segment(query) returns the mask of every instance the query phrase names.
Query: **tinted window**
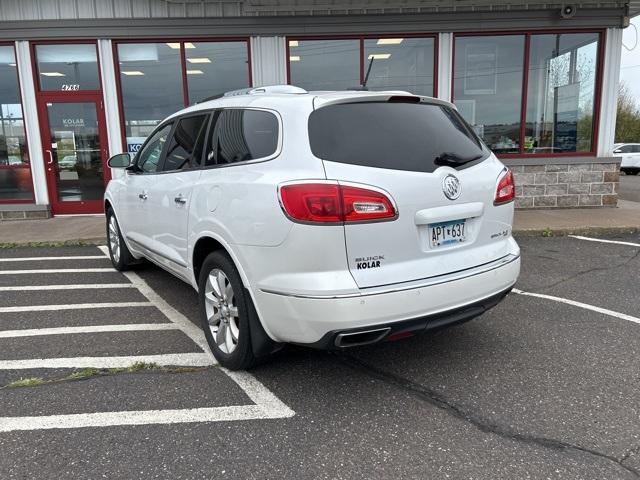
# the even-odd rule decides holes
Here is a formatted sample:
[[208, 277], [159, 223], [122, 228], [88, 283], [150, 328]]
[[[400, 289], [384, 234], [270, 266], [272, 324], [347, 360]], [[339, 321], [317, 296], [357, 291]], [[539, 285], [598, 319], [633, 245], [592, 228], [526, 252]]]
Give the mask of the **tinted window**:
[[227, 109], [219, 112], [214, 120], [214, 125], [210, 130], [210, 138], [208, 144], [205, 165], [222, 165], [268, 157], [276, 152], [278, 143], [278, 122], [275, 115], [266, 111], [235, 109]]
[[145, 173], [154, 173], [157, 171], [163, 149], [171, 130], [171, 125], [166, 125], [156, 132], [145, 145], [138, 156], [137, 167]]
[[455, 103], [460, 113], [492, 150], [497, 153], [519, 153], [520, 147], [522, 83], [525, 47], [525, 35], [503, 35], [499, 36], [455, 37], [454, 94]]
[[622, 153], [631, 153], [633, 150], [633, 146], [631, 145], [626, 145], [622, 146], [615, 150], [619, 150], [621, 154]]
[[640, 153], [640, 145], [634, 145], [632, 151], [634, 153]]
[[191, 168], [200, 163], [202, 151], [202, 144], [203, 136], [202, 132], [206, 126], [207, 114], [194, 116], [181, 119], [175, 128], [171, 142], [167, 151], [166, 158], [162, 170], [165, 171], [178, 170]]
[[32, 192], [32, 183], [20, 94], [18, 84], [18, 75], [13, 46], [0, 46], [0, 202], [4, 200], [29, 200], [33, 197]]
[[147, 136], [151, 134], [164, 118], [184, 107], [182, 76], [179, 44], [155, 43], [127, 43], [117, 45], [121, 93], [126, 136], [127, 152], [136, 153]]
[[380, 39], [364, 39], [364, 50], [365, 74], [371, 65], [367, 86], [371, 90], [406, 90], [418, 95], [434, 96], [434, 72], [435, 38], [380, 38]]
[[228, 91], [249, 86], [248, 59], [248, 46], [246, 42], [185, 42], [186, 76], [188, 83], [189, 100], [192, 104], [205, 98]]
[[360, 84], [360, 41], [356, 39], [346, 40], [289, 40], [289, 59], [290, 83], [309, 90], [339, 90], [353, 87]]
[[565, 34], [532, 35], [530, 45], [530, 50], [527, 101], [527, 119], [525, 133], [525, 151], [535, 153], [537, 148], [548, 148], [555, 152], [578, 152], [591, 150], [596, 86], [596, 70], [598, 57], [599, 33]]
[[96, 44], [56, 44], [54, 45], [39, 45], [35, 46], [39, 80], [41, 90], [61, 91], [100, 90]]
[[458, 166], [485, 157], [488, 153], [455, 110], [448, 107], [432, 104], [375, 102], [343, 104], [324, 107], [312, 113], [309, 119], [310, 146], [314, 155], [323, 159], [343, 163], [398, 170], [431, 172], [442, 165]]

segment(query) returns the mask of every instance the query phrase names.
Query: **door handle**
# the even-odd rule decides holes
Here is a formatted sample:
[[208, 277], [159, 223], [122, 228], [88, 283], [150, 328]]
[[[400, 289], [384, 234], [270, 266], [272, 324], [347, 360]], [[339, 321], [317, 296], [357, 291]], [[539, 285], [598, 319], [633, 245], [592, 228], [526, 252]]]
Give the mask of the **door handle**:
[[147, 193], [143, 192], [138, 194], [139, 199], [144, 200], [148, 199], [147, 198]]
[[174, 198], [175, 203], [180, 204], [184, 204], [188, 201], [187, 200], [182, 194], [180, 194]]
[[44, 150], [48, 153], [49, 157], [49, 161], [46, 163], [50, 165], [53, 164], [53, 160], [52, 151], [50, 150]]

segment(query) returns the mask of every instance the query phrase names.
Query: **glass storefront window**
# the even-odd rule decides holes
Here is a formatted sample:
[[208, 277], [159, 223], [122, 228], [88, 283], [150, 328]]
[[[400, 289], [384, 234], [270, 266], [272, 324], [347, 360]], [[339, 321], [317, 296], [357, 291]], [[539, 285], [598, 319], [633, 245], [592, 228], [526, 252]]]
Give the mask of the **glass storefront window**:
[[32, 183], [20, 94], [18, 84], [18, 78], [15, 55], [13, 46], [0, 46], [0, 201], [15, 200], [32, 200]]
[[589, 152], [592, 148], [592, 138], [599, 34], [595, 33], [576, 33], [574, 34], [557, 34], [535, 35], [531, 36], [524, 150], [529, 153]]
[[289, 55], [290, 83], [310, 91], [315, 90], [341, 90], [360, 86], [360, 42], [357, 38], [353, 40], [289, 40]]
[[188, 83], [189, 100], [191, 104], [212, 96], [236, 89], [249, 87], [249, 81], [248, 68], [249, 70], [248, 51], [246, 42], [185, 42], [186, 72]]
[[364, 59], [365, 75], [371, 63], [371, 68], [367, 84], [370, 90], [405, 90], [418, 95], [434, 96], [434, 62], [435, 38], [400, 38], [364, 39]]
[[36, 45], [35, 50], [40, 90], [45, 91], [68, 91], [91, 90], [100, 90], [100, 86], [98, 70], [96, 44], [52, 44], [50, 45]]
[[520, 149], [520, 133], [522, 88], [525, 35], [506, 35], [504, 36], [464, 36], [455, 38], [454, 93], [454, 102], [462, 115], [476, 132], [495, 153], [518, 153]]
[[148, 135], [151, 134], [157, 124], [169, 115], [185, 107], [182, 80], [182, 71], [179, 44], [155, 43], [125, 43], [117, 45], [120, 76], [121, 95], [124, 118], [127, 149], [128, 153], [136, 153]]

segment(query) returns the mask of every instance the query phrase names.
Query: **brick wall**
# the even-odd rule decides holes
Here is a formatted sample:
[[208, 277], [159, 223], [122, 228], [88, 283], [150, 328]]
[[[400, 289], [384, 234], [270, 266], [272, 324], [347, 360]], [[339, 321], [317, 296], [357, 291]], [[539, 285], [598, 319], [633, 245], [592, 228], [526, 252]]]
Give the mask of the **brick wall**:
[[616, 206], [618, 198], [619, 170], [619, 163], [583, 163], [563, 164], [559, 162], [545, 165], [516, 165], [510, 166], [514, 174], [516, 185], [516, 208], [589, 207]]
[[48, 207], [39, 206], [30, 204], [22, 206], [18, 204], [19, 205], [0, 205], [0, 221], [26, 220], [37, 219], [43, 219], [50, 218], [51, 214]]

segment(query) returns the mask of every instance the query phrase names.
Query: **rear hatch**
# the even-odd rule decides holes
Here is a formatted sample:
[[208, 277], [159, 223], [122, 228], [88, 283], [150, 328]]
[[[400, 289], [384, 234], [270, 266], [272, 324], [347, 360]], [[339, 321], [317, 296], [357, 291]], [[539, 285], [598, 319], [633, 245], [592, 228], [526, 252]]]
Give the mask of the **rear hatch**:
[[398, 209], [398, 217], [389, 221], [344, 225], [349, 269], [359, 287], [363, 288], [409, 282], [465, 270], [494, 261], [508, 254], [513, 210], [512, 204], [493, 206], [498, 178], [503, 175], [504, 167], [484, 145], [451, 105], [437, 100], [406, 96], [381, 96], [338, 101], [316, 102], [316, 110], [309, 116], [309, 133], [311, 150], [315, 156], [323, 160], [327, 178], [343, 184], [354, 183], [384, 190]]

